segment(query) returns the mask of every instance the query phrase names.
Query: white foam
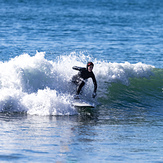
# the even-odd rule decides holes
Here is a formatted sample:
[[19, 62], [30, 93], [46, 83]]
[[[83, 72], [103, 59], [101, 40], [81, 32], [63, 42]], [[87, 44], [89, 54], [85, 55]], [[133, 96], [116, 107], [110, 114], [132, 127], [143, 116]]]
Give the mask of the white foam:
[[[27, 112], [28, 114], [47, 115], [70, 115], [77, 114], [76, 110], [71, 106], [72, 94], [70, 94], [73, 88], [70, 81], [73, 75], [79, 72], [72, 69], [73, 66], [77, 66], [84, 67], [88, 61], [93, 61], [95, 65], [93, 70], [95, 74], [98, 84], [98, 89], [97, 93], [99, 97], [103, 95], [107, 90], [109, 86], [113, 82], [119, 82], [128, 86], [130, 77], [134, 77], [138, 78], [140, 77], [149, 77], [152, 73], [152, 66], [140, 63], [135, 64], [125, 63], [110, 63], [103, 61], [98, 61], [95, 59], [85, 55], [81, 53], [80, 54], [72, 53], [70, 55], [66, 55], [60, 56], [53, 61], [45, 60], [45, 53], [41, 52], [37, 52], [35, 56], [31, 56], [27, 54], [24, 54], [16, 57], [7, 62], [0, 63], [0, 112], [9, 109], [10, 111]], [[91, 79], [89, 79], [83, 90], [83, 94], [86, 98], [90, 98], [93, 90], [93, 85]]]
[[26, 96], [22, 99], [22, 103], [27, 109], [28, 107], [28, 114], [47, 115], [70, 115], [77, 114], [76, 110], [75, 109], [71, 107], [71, 102], [69, 101], [70, 97], [67, 95], [57, 94], [57, 91], [55, 90], [51, 90], [48, 88], [47, 88], [43, 90], [38, 90], [38, 92], [37, 93], [33, 93]]

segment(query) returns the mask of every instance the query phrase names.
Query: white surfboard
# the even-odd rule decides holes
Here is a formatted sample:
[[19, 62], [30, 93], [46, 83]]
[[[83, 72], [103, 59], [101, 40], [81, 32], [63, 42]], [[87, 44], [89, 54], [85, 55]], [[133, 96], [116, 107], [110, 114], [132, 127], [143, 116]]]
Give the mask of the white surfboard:
[[76, 107], [87, 108], [94, 108], [95, 107], [94, 104], [92, 104], [88, 102], [84, 101], [80, 99], [76, 99], [78, 100], [74, 100], [72, 103], [72, 105]]

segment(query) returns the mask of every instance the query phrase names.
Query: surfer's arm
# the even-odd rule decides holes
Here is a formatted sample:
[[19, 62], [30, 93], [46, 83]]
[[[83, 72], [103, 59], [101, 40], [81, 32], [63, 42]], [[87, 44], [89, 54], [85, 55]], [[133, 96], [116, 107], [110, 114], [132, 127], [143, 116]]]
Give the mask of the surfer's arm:
[[74, 66], [73, 66], [72, 69], [80, 71], [85, 68], [82, 67]]
[[97, 90], [97, 82], [95, 76], [93, 74], [94, 78], [93, 76], [92, 78], [94, 85], [94, 91], [92, 95], [92, 98], [95, 98], [97, 94], [96, 92]]
[[94, 93], [96, 93], [97, 89], [97, 82], [95, 77], [93, 73], [92, 78], [94, 86]]

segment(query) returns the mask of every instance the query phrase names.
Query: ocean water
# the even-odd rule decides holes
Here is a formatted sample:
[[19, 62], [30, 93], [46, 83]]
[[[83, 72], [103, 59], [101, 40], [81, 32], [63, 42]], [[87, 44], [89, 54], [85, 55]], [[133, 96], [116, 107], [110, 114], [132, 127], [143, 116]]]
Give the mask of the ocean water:
[[[55, 0], [54, 1], [48, 0], [0, 0], [1, 4], [0, 11], [0, 126], [0, 162], [100, 162], [163, 162], [163, 47], [163, 30], [162, 26], [163, 20], [163, 0], [157, 0]], [[92, 99], [91, 96], [93, 89], [92, 81], [88, 80], [83, 90], [82, 96], [89, 101], [97, 105], [95, 109], [90, 113], [84, 112], [80, 112], [71, 105], [74, 87], [71, 83], [71, 77], [78, 72], [73, 70], [72, 66], [85, 66], [88, 61], [93, 61], [95, 66], [93, 70], [97, 80], [98, 86], [96, 99]]]

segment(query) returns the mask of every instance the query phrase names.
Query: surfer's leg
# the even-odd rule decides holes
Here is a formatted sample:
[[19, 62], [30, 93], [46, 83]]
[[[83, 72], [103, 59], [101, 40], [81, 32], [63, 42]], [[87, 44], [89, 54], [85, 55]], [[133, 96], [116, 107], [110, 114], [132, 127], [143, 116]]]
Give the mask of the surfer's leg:
[[85, 84], [85, 82], [84, 81], [80, 81], [77, 87], [76, 95], [77, 94], [78, 96], [82, 88]]

